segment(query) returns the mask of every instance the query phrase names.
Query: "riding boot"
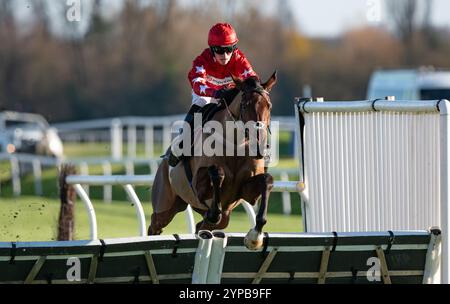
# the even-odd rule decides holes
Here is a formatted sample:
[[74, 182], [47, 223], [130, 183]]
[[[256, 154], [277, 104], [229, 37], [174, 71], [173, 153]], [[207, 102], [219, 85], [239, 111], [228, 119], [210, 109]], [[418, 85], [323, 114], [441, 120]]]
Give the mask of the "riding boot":
[[[190, 138], [191, 140], [189, 145], [192, 147], [194, 130], [194, 114], [200, 111], [201, 107], [196, 105], [192, 105], [185, 118], [184, 121], [188, 123], [190, 127], [191, 136]], [[171, 149], [171, 147], [169, 147], [165, 155], [167, 157], [169, 165], [173, 167], [175, 167], [184, 157], [188, 157], [189, 156], [182, 155], [178, 156], [178, 157], [174, 155]], [[180, 148], [182, 149], [183, 148], [182, 143], [181, 144]], [[182, 134], [182, 128], [179, 133]], [[192, 155], [192, 151], [191, 149], [191, 153]]]

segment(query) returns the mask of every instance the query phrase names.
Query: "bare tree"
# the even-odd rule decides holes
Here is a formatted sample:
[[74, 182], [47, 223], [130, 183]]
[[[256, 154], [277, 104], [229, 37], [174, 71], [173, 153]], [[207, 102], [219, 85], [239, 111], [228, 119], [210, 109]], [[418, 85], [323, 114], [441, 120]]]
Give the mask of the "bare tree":
[[13, 14], [13, 6], [11, 0], [0, 0], [0, 81], [0, 107], [3, 109], [13, 108], [16, 104], [14, 102], [17, 98], [18, 95], [16, 90], [17, 86], [16, 82], [18, 75], [20, 64], [20, 57], [17, 51], [15, 51], [18, 44], [17, 30], [15, 26]]
[[234, 17], [236, 13], [237, 6], [237, 2], [234, 0], [227, 0], [223, 2], [224, 7], [223, 8], [224, 14], [228, 20], [232, 23], [234, 23]]
[[0, 0], [0, 22], [3, 23], [6, 21], [11, 19], [12, 17], [11, 1], [7, 0]]
[[168, 30], [168, 29], [171, 24], [173, 16], [174, 10], [175, 9], [177, 5], [176, 0], [166, 0], [161, 3], [162, 12], [161, 17], [161, 29], [164, 30]]
[[428, 46], [432, 48], [436, 48], [438, 46], [439, 40], [436, 34], [436, 31], [431, 22], [432, 16], [432, 11], [434, 7], [434, 2], [433, 0], [429, 0], [427, 1], [422, 1], [422, 4], [425, 5], [422, 26], [422, 33]]
[[283, 27], [291, 29], [295, 26], [295, 22], [291, 7], [290, 6], [289, 1], [283, 0], [278, 0], [277, 5], [277, 7], [278, 19], [283, 26]]
[[430, 48], [435, 48], [438, 42], [435, 31], [431, 23], [431, 17], [433, 6], [433, 0], [424, 1], [410, 0], [396, 0], [394, 1], [386, 1], [387, 4], [388, 14], [393, 21], [394, 30], [404, 45], [405, 51], [405, 63], [409, 65], [415, 65], [418, 58], [423, 51]]
[[394, 25], [394, 30], [405, 45], [409, 46], [412, 42], [413, 34], [415, 30], [415, 18], [417, 11], [417, 0], [397, 0], [395, 1], [386, 1], [387, 5], [388, 14], [393, 21]]
[[47, 35], [49, 35], [50, 31], [50, 17], [48, 13], [48, 4], [46, 0], [36, 0], [32, 2], [31, 3], [36, 21], [36, 23], [40, 30], [42, 34]]
[[102, 7], [103, 1], [101, 0], [95, 0], [94, 4], [93, 5], [92, 16], [92, 20], [90, 26], [91, 30], [94, 32], [101, 32], [102, 30], [103, 24], [102, 11]]

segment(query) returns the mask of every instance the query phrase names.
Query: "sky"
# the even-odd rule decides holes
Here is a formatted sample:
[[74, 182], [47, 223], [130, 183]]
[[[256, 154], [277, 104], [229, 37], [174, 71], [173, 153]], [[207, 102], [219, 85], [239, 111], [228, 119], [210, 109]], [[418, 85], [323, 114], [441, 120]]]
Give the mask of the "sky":
[[[388, 25], [390, 21], [386, 15], [384, 2], [393, 0], [343, 0], [339, 1], [335, 0], [289, 0], [299, 29], [308, 36], [336, 36], [355, 26], [370, 25], [377, 25], [384, 26]], [[450, 27], [450, 0], [433, 0], [432, 23], [436, 25]], [[379, 13], [378, 21], [376, 17], [377, 9]], [[430, 1], [428, 0], [419, 0], [419, 2]]]
[[[395, 1], [393, 0], [284, 0], [289, 2], [297, 27], [304, 34], [311, 37], [335, 37], [352, 28], [352, 27], [368, 25], [385, 27], [389, 26], [390, 21], [385, 11], [385, 1]], [[439, 26], [444, 26], [450, 28], [450, 0], [419, 0], [419, 4], [428, 1], [433, 1], [432, 23]], [[16, 0], [16, 5], [22, 8], [18, 14], [24, 19], [28, 18], [26, 14], [30, 12], [29, 3], [34, 0]], [[278, 0], [256, 0], [262, 7], [267, 9], [268, 13], [273, 12]], [[108, 6], [111, 12], [117, 11], [120, 7], [124, 0], [107, 0]], [[193, 0], [178, 0], [181, 4], [188, 5]], [[250, 1], [255, 2], [255, 0], [243, 0], [238, 3], [245, 6], [245, 1]], [[93, 0], [80, 0], [85, 3], [92, 3]], [[210, 0], [195, 0], [196, 3], [203, 1], [212, 1]], [[85, 28], [88, 24], [81, 24]]]

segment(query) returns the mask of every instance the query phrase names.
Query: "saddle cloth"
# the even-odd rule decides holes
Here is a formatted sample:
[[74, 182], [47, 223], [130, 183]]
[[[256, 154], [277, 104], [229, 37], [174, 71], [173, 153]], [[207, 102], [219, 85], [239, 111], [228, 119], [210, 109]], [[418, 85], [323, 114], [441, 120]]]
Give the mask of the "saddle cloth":
[[[199, 201], [197, 194], [193, 188], [188, 180], [186, 173], [184, 169], [183, 162], [179, 162], [175, 168], [169, 166], [169, 180], [176, 194], [182, 198], [185, 202], [189, 204], [194, 208], [203, 210], [207, 210], [207, 207]], [[209, 207], [210, 202], [206, 200], [206, 203]]]

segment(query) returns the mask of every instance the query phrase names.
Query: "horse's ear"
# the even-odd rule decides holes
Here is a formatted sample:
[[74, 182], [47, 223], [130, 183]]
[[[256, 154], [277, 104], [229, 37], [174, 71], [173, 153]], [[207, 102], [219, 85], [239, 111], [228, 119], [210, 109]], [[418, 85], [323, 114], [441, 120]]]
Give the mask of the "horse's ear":
[[231, 74], [230, 75], [231, 77], [236, 86], [237, 89], [241, 90], [242, 88], [243, 80], [240, 78], [236, 77]]
[[261, 84], [266, 91], [270, 92], [273, 86], [276, 84], [277, 80], [277, 71], [275, 70], [271, 77], [265, 82], [266, 83]]

